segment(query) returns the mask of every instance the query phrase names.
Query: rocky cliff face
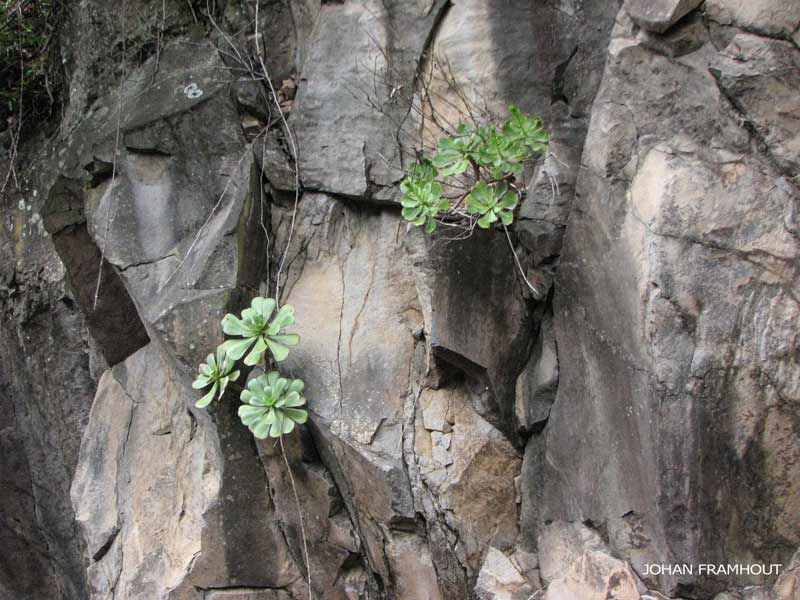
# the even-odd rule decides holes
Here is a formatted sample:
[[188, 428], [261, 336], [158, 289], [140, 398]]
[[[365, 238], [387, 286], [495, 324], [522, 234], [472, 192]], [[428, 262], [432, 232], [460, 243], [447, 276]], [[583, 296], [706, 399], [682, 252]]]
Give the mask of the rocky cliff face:
[[[0, 236], [0, 400], [7, 416], [1, 430], [0, 599], [298, 600], [312, 597], [330, 599], [797, 599], [800, 591], [800, 341], [798, 337], [800, 5], [774, 0], [547, 1], [458, 0], [186, 2], [79, 0], [60, 31], [69, 94], [57, 135], [28, 142], [18, 188], [5, 191]], [[543, 117], [553, 136], [548, 153], [534, 171], [510, 239], [500, 231], [427, 237], [401, 219], [396, 192], [414, 142], [431, 143], [430, 115], [454, 119], [471, 107], [501, 115], [510, 103]], [[295, 306], [301, 343], [284, 364], [286, 372], [305, 380], [311, 416], [308, 426], [286, 438], [285, 451], [300, 496], [308, 545], [307, 565], [293, 489], [280, 447], [257, 440], [238, 422], [236, 397], [199, 411], [190, 385], [196, 365], [222, 338], [218, 321], [257, 294], [274, 295]], [[783, 564], [779, 574], [654, 573], [648, 564]], [[521, 280], [510, 244], [530, 285]]]

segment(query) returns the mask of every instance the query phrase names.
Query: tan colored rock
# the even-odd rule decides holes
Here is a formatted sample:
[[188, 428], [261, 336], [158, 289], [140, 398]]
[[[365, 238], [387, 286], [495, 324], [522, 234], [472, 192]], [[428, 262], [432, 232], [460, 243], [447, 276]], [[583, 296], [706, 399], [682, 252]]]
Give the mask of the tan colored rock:
[[236, 590], [220, 590], [207, 592], [204, 597], [204, 600], [291, 600], [289, 593], [282, 590], [252, 590], [248, 591]]
[[506, 554], [490, 546], [476, 583], [475, 592], [480, 600], [528, 600], [535, 590], [520, 572]]
[[[391, 581], [413, 591], [413, 579], [433, 566], [423, 537], [410, 531], [397, 531], [394, 526], [398, 522], [408, 528], [415, 518], [415, 506], [404, 463], [401, 434], [418, 341], [414, 334], [422, 329], [422, 316], [418, 306], [415, 278], [403, 252], [396, 216], [388, 212], [352, 211], [341, 201], [324, 194], [306, 194], [287, 260], [285, 288], [287, 302], [294, 306], [299, 319], [293, 329], [303, 339], [281, 366], [305, 380], [316, 445], [341, 494], [341, 498], [355, 522], [367, 565], [385, 581]], [[286, 243], [288, 215], [273, 209], [279, 247]], [[319, 539], [324, 540], [326, 510], [319, 510]], [[293, 511], [293, 500], [289, 492], [284, 513]], [[438, 451], [446, 454], [447, 438], [441, 438]], [[336, 579], [335, 570], [325, 575]]]
[[396, 592], [398, 600], [444, 600], [437, 581], [437, 576], [427, 544], [414, 534], [405, 534], [398, 532], [393, 537], [387, 552], [392, 571], [397, 578], [396, 585]]
[[549, 416], [550, 410], [556, 394], [558, 382], [558, 358], [554, 335], [552, 329], [552, 319], [546, 318], [541, 323], [540, 330], [528, 363], [516, 381], [515, 411], [517, 420], [521, 427], [529, 431], [533, 429], [541, 428]]
[[800, 549], [792, 559], [789, 565], [784, 566], [783, 570], [774, 585], [772, 590], [773, 600], [796, 600], [800, 595]]
[[[800, 440], [793, 414], [800, 391], [800, 377], [792, 349], [797, 346], [796, 323], [800, 315], [794, 292], [800, 280], [797, 211], [800, 199], [787, 167], [793, 152], [774, 152], [795, 143], [794, 125], [783, 121], [800, 108], [797, 94], [791, 95], [796, 50], [780, 40], [751, 40], [752, 35], [729, 33], [743, 50], [739, 67], [733, 47], [718, 50], [712, 45], [676, 58], [643, 45], [622, 21], [610, 48], [602, 87], [596, 99], [578, 184], [582, 207], [571, 213], [555, 287], [554, 312], [559, 356], [575, 358], [559, 362], [559, 389], [545, 432], [545, 450], [522, 476], [523, 505], [538, 513], [539, 522], [559, 520], [603, 524], [613, 551], [642, 574], [647, 563], [747, 562], [784, 563], [800, 542], [798, 495]], [[695, 575], [646, 577], [646, 586], [671, 596], [680, 584], [715, 594], [721, 583]], [[723, 584], [730, 589], [772, 584], [766, 577], [731, 574]], [[759, 81], [776, 92], [773, 104], [757, 91]], [[768, 131], [772, 142], [760, 144]]]
[[192, 563], [201, 552], [206, 510], [216, 501], [221, 481], [221, 473], [213, 451], [208, 423], [198, 423], [196, 428], [185, 408], [189, 393], [174, 381], [154, 345], [149, 344], [103, 376], [84, 437], [72, 492], [73, 503], [89, 547], [91, 599], [98, 600], [114, 597], [165, 600], [172, 589], [182, 584]]
[[544, 582], [548, 584], [544, 600], [641, 600], [637, 587], [635, 575], [627, 563], [611, 556], [608, 549], [595, 532], [578, 523], [566, 523], [557, 521], [542, 528], [539, 538], [539, 550], [541, 558], [541, 572]]
[[490, 544], [500, 549], [509, 549], [515, 540], [517, 531], [517, 506], [515, 500], [514, 478], [520, 469], [521, 461], [517, 452], [501, 433], [479, 415], [472, 406], [473, 400], [465, 389], [459, 386], [453, 389], [426, 390], [421, 394], [418, 404], [422, 412], [444, 413], [446, 421], [452, 423], [452, 433], [445, 434], [425, 429], [422, 419], [417, 419], [414, 449], [420, 476], [433, 493], [450, 526], [459, 532], [459, 544], [465, 563], [477, 573]]

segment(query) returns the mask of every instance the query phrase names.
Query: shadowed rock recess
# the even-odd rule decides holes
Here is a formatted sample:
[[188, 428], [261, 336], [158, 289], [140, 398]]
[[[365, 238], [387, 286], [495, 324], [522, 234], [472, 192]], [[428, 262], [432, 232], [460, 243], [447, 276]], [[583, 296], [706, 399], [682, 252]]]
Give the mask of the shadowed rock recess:
[[[311, 600], [329, 600], [799, 600], [800, 581], [800, 3], [780, 0], [222, 0], [211, 2], [166, 0], [78, 0], [64, 13], [53, 38], [66, 83], [59, 119], [21, 142], [15, 171], [0, 199], [0, 552], [0, 600]], [[480, 230], [464, 240], [446, 226], [429, 237], [399, 215], [399, 186], [418, 140], [435, 145], [429, 116], [456, 121], [467, 104], [503, 117], [510, 103], [543, 118], [552, 135], [548, 152], [528, 174], [528, 193], [509, 232]], [[238, 420], [236, 391], [201, 411], [191, 384], [197, 365], [223, 338], [219, 320], [277, 287], [296, 311], [300, 340], [280, 369], [305, 381], [310, 421], [284, 440], [286, 467], [280, 444], [256, 440]]]

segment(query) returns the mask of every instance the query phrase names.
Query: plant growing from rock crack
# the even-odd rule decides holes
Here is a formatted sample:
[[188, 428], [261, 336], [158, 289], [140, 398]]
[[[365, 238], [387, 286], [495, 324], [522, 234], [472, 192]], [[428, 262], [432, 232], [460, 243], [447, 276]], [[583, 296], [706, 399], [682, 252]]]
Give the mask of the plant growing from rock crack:
[[289, 347], [297, 344], [300, 338], [295, 334], [283, 333], [284, 329], [294, 324], [295, 320], [293, 307], [289, 305], [282, 306], [273, 319], [269, 320], [276, 308], [276, 301], [270, 298], [256, 297], [251, 301], [251, 307], [243, 310], [240, 319], [229, 313], [222, 319], [222, 327], [225, 334], [244, 337], [240, 340], [229, 340], [222, 345], [230, 359], [237, 360], [250, 350], [244, 360], [244, 365], [253, 366], [260, 362], [268, 347], [275, 360], [279, 362], [285, 359], [289, 353]]
[[403, 217], [418, 226], [425, 224], [425, 230], [430, 234], [436, 227], [435, 217], [449, 206], [447, 199], [442, 198], [442, 186], [433, 180], [437, 173], [435, 167], [429, 162], [415, 164], [412, 168], [413, 177], [406, 178], [401, 184], [403, 195], [401, 202], [403, 207], [402, 212]]
[[211, 385], [211, 390], [194, 405], [199, 408], [203, 408], [209, 405], [218, 392], [218, 399], [222, 398], [229, 382], [237, 380], [240, 374], [239, 370], [234, 371], [235, 361], [226, 353], [224, 348], [221, 346], [216, 349], [216, 354], [209, 354], [206, 363], [202, 363], [199, 368], [200, 373], [191, 386], [196, 389], [202, 389]]
[[467, 209], [470, 214], [481, 215], [477, 222], [478, 226], [485, 229], [489, 227], [499, 219], [506, 226], [511, 224], [513, 220], [513, 209], [517, 206], [518, 196], [516, 192], [508, 191], [508, 185], [504, 182], [496, 183], [490, 185], [480, 180], [467, 197]]
[[[500, 221], [504, 227], [511, 225], [522, 190], [516, 186], [516, 178], [522, 171], [526, 162], [547, 149], [549, 135], [540, 118], [525, 115], [516, 106], [510, 106], [511, 117], [500, 127], [490, 124], [485, 126], [459, 125], [454, 136], [442, 138], [439, 142], [437, 154], [429, 159], [424, 157], [410, 168], [400, 187], [403, 194], [401, 201], [403, 218], [417, 226], [424, 225], [426, 232], [432, 233], [441, 219], [446, 217], [450, 222], [457, 222], [465, 217], [473, 224], [485, 229]], [[453, 197], [445, 196], [444, 189], [466, 190]], [[466, 212], [459, 210], [466, 199]]]
[[[240, 319], [229, 313], [221, 321], [223, 332], [240, 338], [228, 340], [217, 347], [215, 354], [208, 354], [207, 362], [200, 365], [200, 372], [193, 385], [197, 390], [211, 386], [210, 391], [195, 404], [201, 408], [208, 406], [216, 395], [221, 399], [229, 383], [238, 379], [240, 371], [234, 369], [236, 362], [244, 356], [244, 365], [253, 366], [264, 360], [264, 367], [269, 367], [269, 359], [264, 357], [268, 349], [274, 362], [281, 362], [289, 355], [290, 347], [299, 343], [299, 335], [283, 331], [295, 323], [294, 308], [290, 305], [283, 305], [276, 313], [277, 303], [273, 298], [256, 297], [251, 302], [251, 306], [243, 310]], [[306, 409], [299, 408], [306, 402], [302, 394], [305, 385], [301, 379], [283, 379], [278, 371], [274, 370], [250, 380], [245, 388], [240, 388], [240, 399], [243, 403], [238, 412], [241, 420], [259, 440], [269, 437], [277, 438], [292, 432], [297, 424], [305, 423], [308, 416]]]
[[289, 380], [281, 377], [276, 370], [248, 381], [247, 388], [241, 392], [241, 399], [245, 404], [239, 407], [238, 413], [242, 421], [258, 439], [264, 439], [268, 437], [277, 438], [294, 430], [296, 424], [302, 424], [306, 422], [308, 415], [307, 411], [298, 407], [306, 403], [302, 394], [304, 387], [304, 381], [297, 379]]
[[[290, 305], [283, 305], [276, 313], [277, 301], [271, 298], [257, 297], [251, 301], [251, 306], [243, 310], [240, 318], [227, 313], [221, 322], [224, 333], [237, 337], [217, 346], [216, 353], [208, 355], [207, 362], [200, 365], [200, 372], [193, 384], [193, 388], [202, 389], [211, 386], [210, 391], [195, 404], [201, 408], [208, 406], [216, 394], [221, 399], [229, 383], [238, 379], [240, 372], [234, 369], [235, 363], [243, 357], [245, 366], [254, 366], [263, 360], [265, 368], [269, 366], [271, 356], [275, 362], [283, 361], [288, 355], [291, 347], [299, 343], [299, 335], [283, 331], [295, 323], [294, 308]], [[257, 439], [278, 438], [282, 456], [288, 473], [298, 510], [307, 573], [309, 599], [312, 597], [311, 578], [307, 541], [299, 497], [292, 470], [284, 450], [283, 437], [308, 420], [303, 393], [305, 386], [301, 379], [288, 379], [281, 377], [279, 371], [273, 370], [249, 380], [245, 388], [239, 387], [241, 404], [238, 410], [239, 418]]]

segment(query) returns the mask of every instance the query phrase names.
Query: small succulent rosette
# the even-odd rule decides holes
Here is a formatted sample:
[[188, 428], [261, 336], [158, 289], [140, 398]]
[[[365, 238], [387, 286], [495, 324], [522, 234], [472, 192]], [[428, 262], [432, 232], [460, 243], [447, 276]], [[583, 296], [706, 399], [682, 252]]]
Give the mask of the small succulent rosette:
[[308, 416], [307, 410], [300, 408], [306, 401], [303, 395], [304, 385], [303, 380], [282, 378], [276, 370], [250, 380], [240, 396], [243, 405], [239, 407], [238, 414], [243, 424], [249, 428], [256, 438], [263, 439], [269, 437], [276, 438], [292, 432], [296, 425], [306, 423]]

